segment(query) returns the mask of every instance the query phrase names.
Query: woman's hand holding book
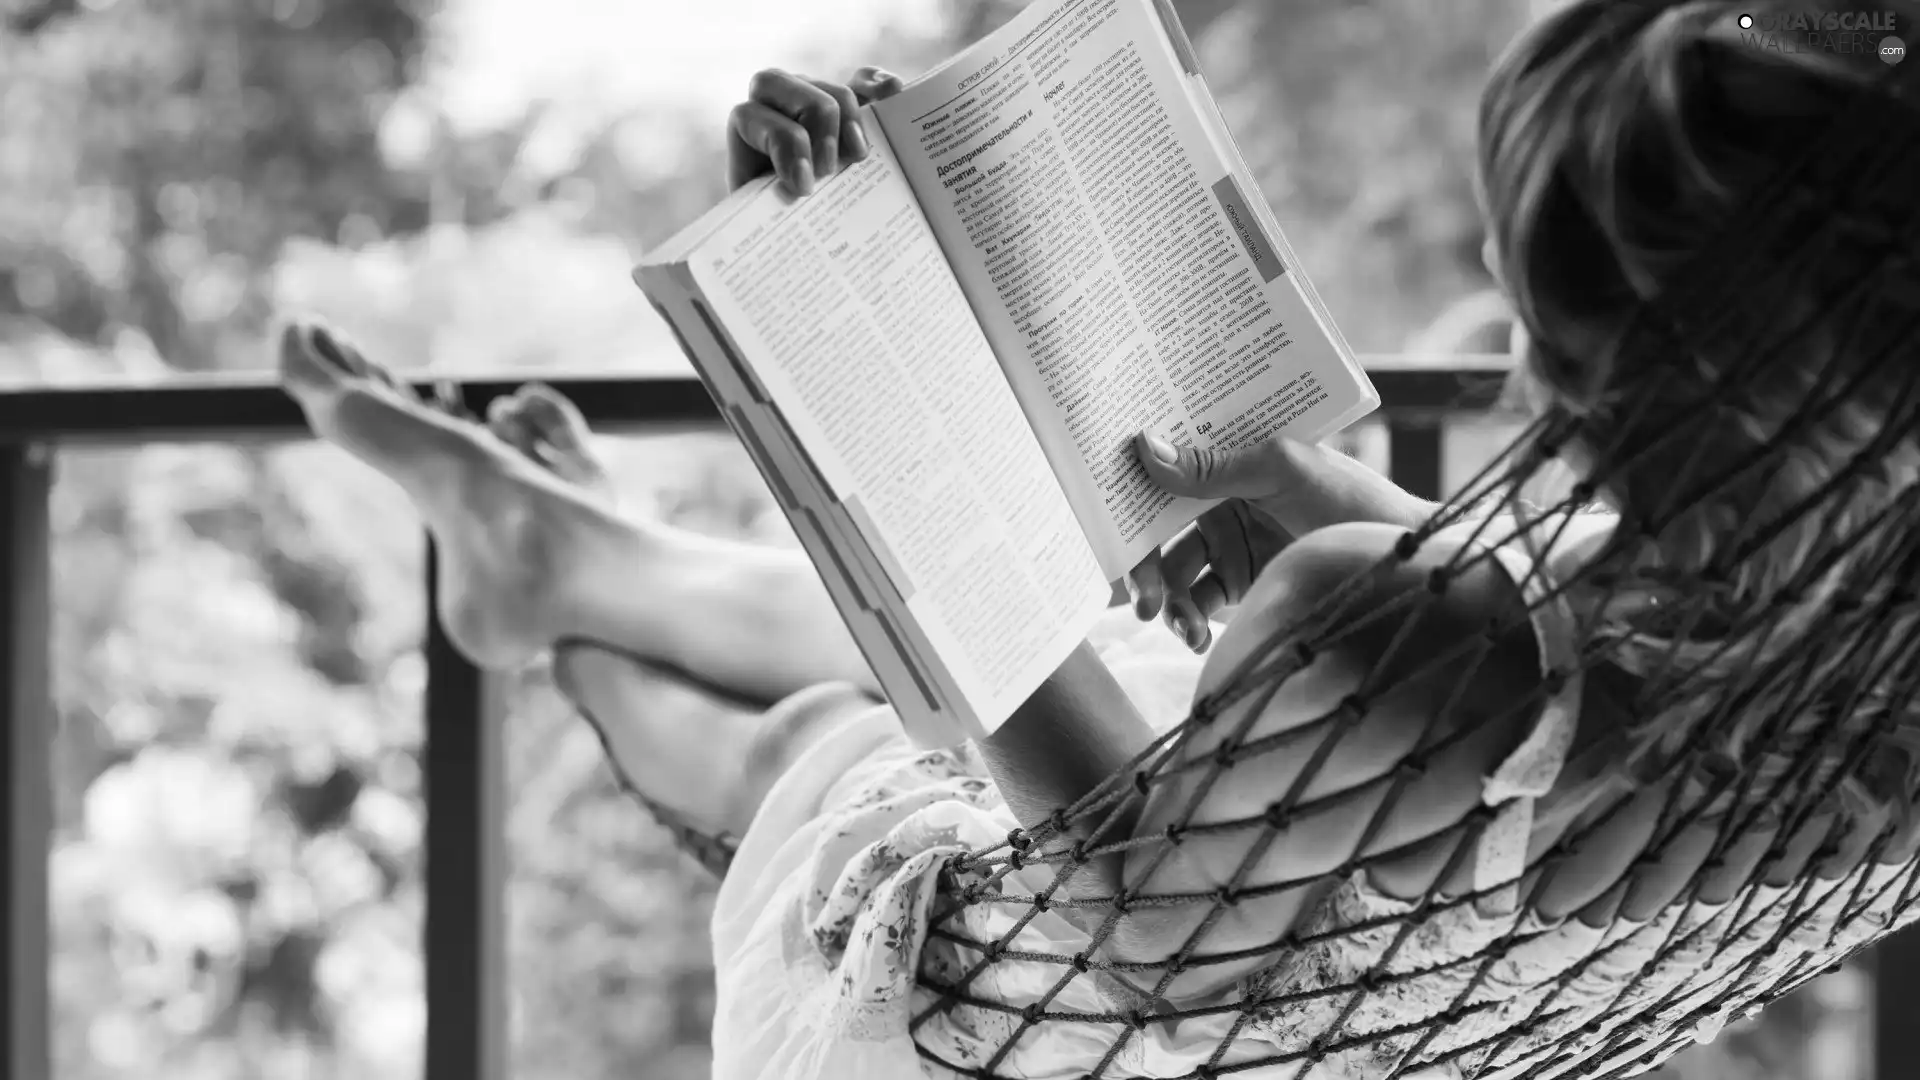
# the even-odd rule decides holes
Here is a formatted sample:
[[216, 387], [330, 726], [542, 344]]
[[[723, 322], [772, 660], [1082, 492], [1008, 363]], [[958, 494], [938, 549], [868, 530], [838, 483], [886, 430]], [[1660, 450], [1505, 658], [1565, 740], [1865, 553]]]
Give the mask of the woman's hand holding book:
[[[1163, 616], [1172, 630], [1197, 652], [1210, 645], [1209, 620], [1239, 603], [1271, 559], [1295, 539], [1325, 525], [1359, 521], [1418, 525], [1434, 508], [1352, 459], [1317, 444], [1276, 437], [1239, 450], [1176, 449], [1153, 436], [1142, 435], [1137, 449], [1151, 479], [1172, 494], [1226, 500], [1199, 517], [1191, 527], [1142, 561], [1126, 578], [1136, 614], [1143, 620]], [[772, 172], [790, 193], [807, 196], [821, 180], [868, 156], [871, 142], [862, 125], [861, 108], [901, 92], [902, 80], [876, 67], [864, 67], [843, 84], [773, 69], [761, 70], [751, 80], [747, 99], [733, 109], [728, 122], [729, 185], [735, 189]], [[1166, 458], [1155, 455], [1158, 442]]]
[[1203, 514], [1193, 526], [1144, 561], [1126, 578], [1136, 614], [1144, 620], [1160, 616], [1191, 648], [1202, 652], [1210, 643], [1208, 620], [1240, 602], [1269, 561], [1292, 541], [1324, 526], [1350, 522], [1382, 522], [1415, 529], [1433, 513], [1437, 505], [1412, 495], [1372, 469], [1332, 448], [1278, 436], [1238, 449], [1177, 448], [1161, 437], [1145, 432], [1137, 439], [1137, 451], [1150, 478], [1173, 495], [1227, 500]]
[[861, 161], [868, 153], [868, 142], [857, 112], [861, 106], [897, 93], [903, 85], [899, 78], [876, 67], [864, 67], [845, 84], [769, 69], [756, 73], [749, 85], [748, 99], [732, 109], [728, 124], [729, 187], [733, 190], [771, 171], [794, 194], [810, 195], [817, 181], [833, 174], [843, 164]]

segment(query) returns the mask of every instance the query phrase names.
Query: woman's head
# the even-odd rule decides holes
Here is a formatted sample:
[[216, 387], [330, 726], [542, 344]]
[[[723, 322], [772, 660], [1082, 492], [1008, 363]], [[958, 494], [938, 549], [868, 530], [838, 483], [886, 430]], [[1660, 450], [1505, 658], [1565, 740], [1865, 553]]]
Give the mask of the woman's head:
[[[1839, 0], [1571, 0], [1524, 35], [1497, 64], [1482, 104], [1480, 178], [1494, 264], [1528, 338], [1519, 363], [1521, 395], [1553, 418], [1544, 437], [1623, 510], [1614, 545], [1591, 564], [1581, 599], [1599, 610], [1590, 643], [1613, 664], [1648, 681], [1635, 708], [1637, 759], [1676, 763], [1698, 738], [1738, 759], [1757, 745], [1764, 775], [1783, 776], [1804, 764], [1798, 737], [1838, 719], [1802, 700], [1809, 686], [1854, 692], [1861, 712], [1908, 709], [1881, 652], [1920, 632], [1920, 612], [1900, 601], [1920, 558], [1920, 202], [1920, 62], [1883, 63], [1876, 48], [1888, 15], [1907, 40], [1920, 40], [1920, 0]], [[1920, 757], [1879, 756], [1886, 777], [1848, 780], [1847, 793], [1908, 806]], [[1814, 742], [1822, 761], [1845, 750], [1840, 741]], [[1900, 711], [1901, 729], [1920, 732], [1920, 716]], [[1783, 670], [1797, 672], [1790, 688], [1766, 681]], [[1827, 649], [1834, 642], [1867, 643], [1866, 652]]]
[[[1906, 153], [1905, 172], [1882, 176], [1864, 163], [1892, 140], [1920, 141], [1920, 115], [1895, 104], [1876, 45], [1884, 30], [1857, 5], [1701, 0], [1572, 0], [1523, 35], [1497, 65], [1482, 103], [1480, 181], [1490, 232], [1489, 249], [1529, 340], [1521, 366], [1529, 400], [1579, 418], [1575, 444], [1601, 487], [1627, 509], [1629, 527], [1657, 536], [1672, 561], [1703, 565], [1740, 521], [1827, 491], [1839, 500], [1885, 498], [1889, 487], [1844, 483], [1847, 463], [1892, 421], [1900, 386], [1920, 361], [1920, 271], [1885, 268], [1880, 245], [1904, 226], [1908, 252], [1920, 250], [1912, 193], [1920, 189], [1920, 148]], [[1920, 460], [1910, 439], [1879, 452], [1878, 477], [1904, 485], [1920, 478]], [[1874, 8], [1910, 37], [1920, 38], [1920, 2], [1897, 0]], [[1821, 387], [1850, 386], [1845, 401], [1815, 419], [1806, 412]], [[1781, 451], [1775, 463], [1739, 474], [1741, 463], [1766, 448]], [[1784, 551], [1756, 572], [1771, 577], [1794, 559]], [[1818, 150], [1844, 141], [1857, 161]], [[1906, 358], [1885, 362], [1904, 340]]]

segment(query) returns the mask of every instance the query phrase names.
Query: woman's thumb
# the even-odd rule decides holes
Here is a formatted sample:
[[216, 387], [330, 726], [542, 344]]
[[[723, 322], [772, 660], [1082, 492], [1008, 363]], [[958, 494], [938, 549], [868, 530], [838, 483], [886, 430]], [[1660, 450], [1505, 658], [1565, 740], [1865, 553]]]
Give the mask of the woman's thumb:
[[1257, 498], [1273, 494], [1284, 486], [1284, 448], [1277, 439], [1263, 440], [1250, 446], [1232, 449], [1176, 447], [1162, 435], [1144, 431], [1136, 438], [1137, 452], [1149, 476], [1164, 489], [1176, 495], [1200, 498]]
[[854, 92], [858, 101], [863, 105], [887, 98], [898, 92], [904, 85], [900, 77], [878, 67], [868, 66], [858, 70], [849, 81], [849, 86]]

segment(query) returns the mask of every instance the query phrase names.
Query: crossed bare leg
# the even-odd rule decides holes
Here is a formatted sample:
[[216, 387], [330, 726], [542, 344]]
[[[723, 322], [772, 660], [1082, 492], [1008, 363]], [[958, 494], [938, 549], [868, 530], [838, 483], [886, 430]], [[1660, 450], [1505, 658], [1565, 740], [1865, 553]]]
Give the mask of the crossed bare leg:
[[440, 550], [440, 617], [456, 647], [484, 669], [511, 670], [554, 648], [557, 678], [599, 730], [617, 769], [651, 805], [668, 807], [695, 828], [717, 833], [744, 831], [766, 788], [801, 747], [801, 732], [771, 729], [757, 716], [740, 717], [732, 730], [683, 730], [650, 713], [652, 673], [667, 672], [734, 701], [765, 706], [813, 685], [843, 683], [877, 696], [878, 687], [809, 563], [799, 553], [699, 536], [617, 514], [606, 472], [588, 449], [586, 425], [571, 404], [548, 387], [530, 386], [492, 405], [485, 425], [457, 418], [422, 401], [403, 382], [325, 329], [295, 324], [281, 336], [278, 359], [283, 386], [302, 408], [315, 434], [344, 448], [400, 485], [416, 505]]

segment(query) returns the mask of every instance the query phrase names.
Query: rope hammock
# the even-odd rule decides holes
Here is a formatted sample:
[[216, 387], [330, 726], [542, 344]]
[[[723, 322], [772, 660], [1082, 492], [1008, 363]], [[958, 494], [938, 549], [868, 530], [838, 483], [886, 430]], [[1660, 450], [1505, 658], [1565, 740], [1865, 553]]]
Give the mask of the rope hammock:
[[[1225, 1029], [1209, 1063], [1183, 1075], [1203, 1079], [1280, 1066], [1271, 1076], [1600, 1078], [1633, 1075], [1827, 971], [1920, 912], [1920, 824], [1913, 815], [1920, 753], [1920, 494], [1910, 462], [1920, 418], [1920, 123], [1888, 82], [1864, 97], [1753, 201], [1740, 234], [1722, 237], [1660, 302], [1643, 305], [1632, 355], [1688, 356], [1690, 341], [1742, 359], [1709, 379], [1680, 359], [1649, 375], [1647, 392], [1595, 419], [1550, 410], [1386, 560], [1268, 640], [1182, 722], [1086, 798], [949, 867], [950, 896], [930, 930], [976, 959], [960, 971], [920, 974], [931, 1001], [914, 1023], [952, 1009], [1001, 1018], [1009, 1033], [990, 1061], [941, 1064], [964, 1076], [990, 1078], [1018, 1041], [1045, 1024], [1111, 1032], [1107, 1053], [1086, 1075], [1108, 1076], [1131, 1039], [1150, 1026], [1211, 1019]], [[1232, 999], [1176, 1009], [1166, 992], [1182, 972], [1251, 958], [1204, 949], [1209, 931], [1238, 904], [1316, 885], [1313, 881], [1250, 882], [1249, 870], [1284, 827], [1379, 797], [1349, 859], [1318, 883], [1323, 891], [1400, 852], [1361, 854], [1426, 763], [1498, 717], [1437, 709], [1421, 743], [1374, 783], [1306, 798], [1326, 760], [1392, 687], [1437, 671], [1472, 672], [1517, 625], [1495, 624], [1441, 656], [1387, 656], [1335, 710], [1276, 736], [1249, 738], [1255, 718], [1293, 676], [1368, 623], [1412, 626], [1495, 546], [1549, 549], [1610, 480], [1638, 461], [1679, 453], [1671, 489], [1638, 502], [1599, 557], [1530, 601], [1529, 615], [1581, 593], [1578, 645], [1524, 706], [1536, 713], [1583, 674], [1622, 684], [1631, 722], [1603, 737], [1580, 820], [1514, 878], [1443, 896], [1438, 884], [1401, 913], [1350, 923], [1311, 919], [1257, 953], [1295, 969], [1286, 994], [1263, 994], [1261, 977], [1242, 979]], [[1619, 896], [1682, 857], [1693, 872], [1656, 918], [1632, 925], [1604, 918], [1584, 956], [1525, 957], [1550, 926], [1526, 915], [1559, 875], [1610, 872]], [[1190, 806], [1228, 770], [1273, 753], [1309, 759], [1262, 813], [1230, 822], [1176, 817], [1160, 831], [1121, 839], [1115, 826], [1172, 783]], [[1802, 498], [1723, 525], [1686, 571], [1636, 569], [1636, 555], [1657, 542], [1670, 548], [1685, 512], [1769, 481], [1816, 447], [1838, 466]], [[1155, 895], [1141, 886], [1183, 842], [1239, 834], [1246, 853], [1231, 881], [1209, 895]], [[1159, 908], [1200, 914], [1172, 960], [1121, 964], [1100, 952], [1128, 920]], [[1663, 792], [1656, 825], [1637, 857], [1616, 868], [1583, 864], [1583, 846], [1644, 792]], [[1422, 967], [1420, 933], [1452, 910], [1489, 905], [1512, 916], [1456, 960]], [[1844, 326], [1856, 339], [1806, 386], [1792, 415], [1762, 415], [1755, 388], [1805, 375], [1805, 339], [1817, 326]], [[1544, 508], [1521, 496], [1571, 440], [1613, 431], [1586, 483]], [[1034, 917], [1063, 906], [1094, 913], [1093, 947], [1072, 956], [1020, 951], [1014, 938]], [[1391, 580], [1439, 529], [1463, 523], [1480, 539], [1430, 571], [1426, 587], [1373, 603], [1367, 581]], [[1087, 1015], [1050, 1007], [1071, 981], [1105, 972], [1142, 991], [1129, 1012]], [[1762, 276], [1785, 268], [1827, 288], [1822, 308], [1782, 331], [1780, 312], [1752, 312], [1743, 297], [1788, 295]], [[1116, 894], [1095, 897], [1069, 887], [1090, 861], [1134, 849], [1151, 853]], [[1016, 1004], [978, 992], [999, 965], [1046, 967], [1052, 989]], [[1235, 1046], [1244, 1024], [1285, 1012], [1291, 1049], [1252, 1057]], [[1867, 395], [1884, 410], [1867, 438], [1840, 454], [1826, 435]], [[1501, 814], [1492, 804], [1457, 822], [1445, 882]], [[986, 941], [967, 937], [968, 912], [983, 905], [1013, 908], [1013, 930]], [[1300, 978], [1300, 955], [1363, 959], [1356, 978]], [[1700, 416], [1760, 433], [1746, 449], [1697, 438]], [[1758, 585], [1750, 569], [1762, 553], [1793, 551], [1791, 580]], [[1036, 865], [1052, 872], [1046, 888], [1019, 890], [1010, 875]], [[1706, 825], [1708, 850], [1681, 853]]]
[[[1604, 1079], [1634, 1075], [1829, 970], [1920, 913], [1920, 591], [1920, 122], [1891, 68], [1749, 202], [1742, 229], [1711, 244], [1657, 301], [1643, 304], [1624, 357], [1666, 356], [1634, 400], [1547, 411], [1438, 514], [1310, 613], [1271, 635], [1181, 722], [1080, 801], [947, 865], [927, 932], [965, 962], [922, 965], [916, 1034], [935, 1016], [1005, 1035], [991, 1058], [956, 1062], [921, 1041], [923, 1057], [962, 1076], [995, 1079], [1020, 1040], [1063, 1026], [1106, 1047], [1086, 1076], [1145, 1076], [1126, 1054], [1156, 1024], [1219, 1034], [1211, 1059], [1181, 1077]], [[1330, 791], [1325, 765], [1393, 688], [1442, 673], [1462, 683], [1549, 608], [1576, 627], [1571, 645], [1517, 709], [1536, 717], [1573, 689], [1609, 693], [1624, 721], [1584, 738], [1548, 798], [1497, 797], [1420, 842], [1451, 852], [1425, 895], [1359, 916], [1330, 898], [1404, 849], [1374, 850], [1385, 821], [1431, 764], [1477, 732], [1513, 718], [1453, 698], [1437, 703], [1420, 742], [1378, 779]], [[1635, 491], [1605, 548], [1576, 572], [1525, 592], [1525, 606], [1437, 655], [1402, 654], [1399, 646], [1495, 548], [1546, 553], [1631, 467], [1678, 461], [1663, 491]], [[1355, 634], [1385, 626], [1396, 644], [1335, 709], [1275, 735], [1254, 735], [1254, 723], [1295, 676]], [[1297, 880], [1254, 880], [1253, 868], [1288, 827], [1341, 813], [1366, 819], [1337, 870]], [[1519, 801], [1566, 827], [1521, 873], [1446, 893]], [[1273, 754], [1303, 762], [1260, 812], [1235, 820], [1196, 820], [1192, 808], [1225, 774]], [[1232, 842], [1245, 856], [1221, 888], [1192, 895], [1153, 891], [1152, 873], [1185, 844]], [[1303, 919], [1259, 948], [1208, 949], [1210, 935], [1239, 908], [1284, 895], [1308, 898]], [[1172, 919], [1191, 930], [1172, 957], [1146, 963], [1114, 958], [1130, 922]], [[1024, 947], [1021, 931], [1049, 912], [1072, 912], [1092, 941], [1071, 956]], [[1604, 899], [1574, 915], [1542, 916], [1539, 901], [1562, 879], [1599, 875]], [[1540, 499], [1538, 482], [1576, 440], [1595, 460], [1565, 498]], [[1092, 1014], [1059, 1005], [1062, 992], [1081, 978], [1120, 988], [1129, 1010]], [[1599, 858], [1606, 832], [1653, 798], [1652, 826], [1626, 858]], [[1171, 991], [1185, 973], [1254, 971], [1200, 1004]], [[1818, 311], [1755, 311], [1750, 296], [1786, 296], [1779, 274], [1820, 295]], [[1097, 896], [1084, 887], [1092, 862], [1127, 855], [1121, 889]], [[1429, 543], [1443, 529], [1467, 529], [1475, 540], [1434, 563]], [[1630, 898], [1648, 891], [1671, 898], [1646, 919], [1620, 917]], [[1164, 826], [1143, 834], [1128, 825], [1158, 798]], [[1244, 1039], [1248, 1026], [1278, 1017], [1280, 1041]], [[1381, 589], [1419, 563], [1426, 588]], [[1778, 476], [1813, 477], [1785, 502]], [[1039, 995], [1004, 993], [1015, 969]], [[1710, 349], [1723, 366], [1708, 370], [1685, 359]], [[1811, 372], [1808, 353], [1835, 358]]]

